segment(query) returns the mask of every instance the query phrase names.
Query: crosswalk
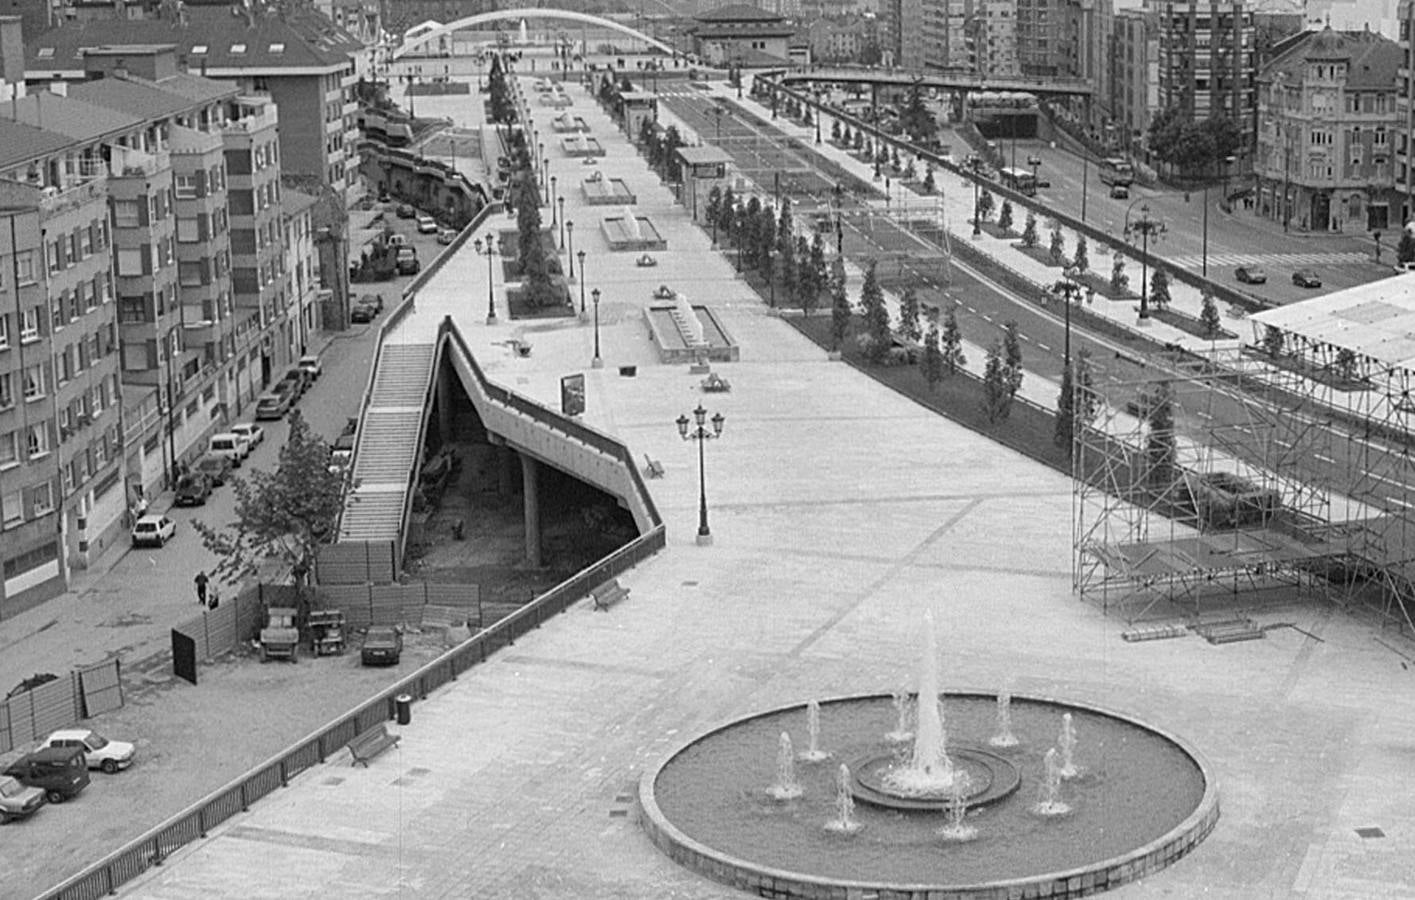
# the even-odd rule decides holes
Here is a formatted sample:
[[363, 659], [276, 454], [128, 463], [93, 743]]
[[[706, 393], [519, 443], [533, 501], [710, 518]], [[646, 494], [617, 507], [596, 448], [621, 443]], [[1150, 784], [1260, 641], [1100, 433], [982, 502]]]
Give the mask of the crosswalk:
[[[1371, 254], [1356, 251], [1344, 252], [1278, 253], [1251, 254], [1231, 253], [1209, 253], [1208, 258], [1209, 267], [1252, 265], [1269, 266], [1275, 268], [1298, 268], [1306, 266], [1315, 267], [1352, 264], [1373, 261]], [[1163, 256], [1170, 262], [1182, 268], [1191, 269], [1201, 268], [1204, 259], [1199, 253], [1173, 257]]]

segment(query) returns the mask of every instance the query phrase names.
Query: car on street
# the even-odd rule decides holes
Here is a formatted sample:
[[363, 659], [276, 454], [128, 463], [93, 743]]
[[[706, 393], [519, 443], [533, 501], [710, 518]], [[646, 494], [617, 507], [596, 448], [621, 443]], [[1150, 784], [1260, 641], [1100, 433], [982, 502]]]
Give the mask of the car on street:
[[25, 785], [42, 789], [50, 803], [58, 804], [77, 796], [90, 782], [84, 751], [77, 747], [46, 747], [25, 755], [7, 767], [2, 774], [15, 778]]
[[258, 446], [263, 442], [264, 436], [263, 428], [254, 422], [236, 424], [230, 427], [230, 432], [243, 438], [252, 449]]
[[1264, 284], [1267, 279], [1266, 273], [1261, 267], [1249, 265], [1250, 266], [1240, 266], [1235, 269], [1235, 277], [1240, 283], [1255, 284]]
[[0, 823], [6, 823], [28, 817], [48, 801], [44, 789], [25, 785], [12, 776], [0, 776]]
[[403, 275], [415, 275], [421, 270], [420, 261], [415, 248], [410, 246], [398, 248], [395, 260], [395, 267], [398, 274]]
[[322, 366], [319, 357], [311, 354], [302, 356], [297, 363], [298, 368], [305, 372], [308, 377], [311, 381], [318, 379], [322, 373]]
[[149, 514], [140, 517], [134, 525], [131, 532], [131, 542], [133, 547], [148, 546], [161, 547], [175, 535], [175, 523], [166, 516], [158, 514]]
[[401, 233], [389, 232], [384, 237], [385, 244], [389, 247], [397, 248], [409, 245], [407, 237]]
[[448, 228], [440, 228], [437, 234], [437, 242], [442, 245], [449, 245], [455, 240], [457, 233], [454, 229]]
[[227, 459], [233, 467], [239, 467], [242, 462], [251, 451], [251, 446], [247, 440], [233, 432], [221, 432], [210, 436], [208, 444], [208, 454], [221, 457]]
[[189, 506], [204, 505], [211, 495], [213, 488], [211, 481], [205, 474], [198, 472], [190, 472], [179, 476], [174, 494], [174, 506]]
[[361, 650], [361, 661], [363, 665], [392, 665], [399, 663], [402, 647], [402, 634], [395, 626], [374, 625], [367, 629]]
[[417, 217], [417, 229], [419, 233], [426, 234], [433, 234], [437, 233], [439, 227], [433, 217], [424, 214]]
[[351, 323], [369, 323], [375, 318], [376, 313], [373, 307], [361, 301], [356, 301], [350, 312], [350, 319]]
[[55, 731], [46, 738], [40, 747], [76, 747], [84, 751], [86, 763], [89, 769], [99, 769], [109, 775], [130, 767], [135, 756], [135, 746], [128, 742], [108, 739], [92, 729], [75, 728]]
[[1296, 271], [1292, 275], [1292, 283], [1296, 286], [1307, 288], [1319, 288], [1323, 285], [1319, 275], [1311, 269], [1301, 269]]
[[1110, 198], [1115, 199], [1129, 199], [1130, 194], [1128, 186], [1116, 184], [1111, 186], [1109, 193]]
[[401, 219], [413, 219], [417, 214], [415, 210], [411, 205], [404, 203], [399, 203], [396, 208], [396, 216]]
[[[297, 366], [286, 371], [274, 389], [277, 393], [284, 390], [292, 394], [292, 403], [300, 399], [312, 383], [312, 379], [305, 370]], [[281, 385], [287, 386], [282, 389]]]
[[224, 485], [231, 471], [232, 467], [229, 461], [223, 457], [208, 454], [201, 457], [192, 468], [194, 472], [205, 475], [215, 488]]
[[342, 434], [331, 443], [330, 466], [331, 471], [342, 470], [349, 464], [353, 456], [356, 438], [355, 434]]
[[291, 400], [288, 394], [267, 393], [260, 396], [257, 401], [255, 413], [255, 420], [277, 420], [283, 418], [291, 405]]
[[378, 293], [367, 293], [360, 296], [358, 302], [368, 304], [373, 310], [375, 314], [380, 314], [384, 309], [384, 300], [382, 294]]

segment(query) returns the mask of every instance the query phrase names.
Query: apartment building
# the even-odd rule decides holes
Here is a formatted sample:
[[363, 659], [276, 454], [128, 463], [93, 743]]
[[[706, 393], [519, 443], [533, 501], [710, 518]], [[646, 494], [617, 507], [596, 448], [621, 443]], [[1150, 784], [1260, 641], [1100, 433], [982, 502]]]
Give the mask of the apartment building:
[[1111, 120], [1115, 125], [1113, 143], [1142, 158], [1146, 152], [1148, 128], [1159, 108], [1158, 16], [1151, 10], [1127, 9], [1116, 11], [1108, 59], [1109, 77], [1108, 106]]
[[1396, 185], [1402, 196], [1399, 203], [1399, 222], [1408, 228], [1415, 219], [1415, 100], [1415, 49], [1415, 0], [1400, 0], [1397, 8], [1399, 61], [1396, 101], [1399, 120], [1395, 159]]
[[[1158, 52], [1159, 108], [1176, 108], [1191, 119], [1199, 120], [1215, 116], [1252, 124], [1257, 112], [1255, 23], [1252, 6], [1239, 0], [1147, 0], [1146, 8], [1155, 12], [1159, 31]], [[1251, 128], [1242, 128], [1245, 143], [1239, 148], [1242, 153], [1251, 152]]]
[[291, 188], [285, 188], [282, 193], [281, 217], [284, 234], [283, 249], [285, 256], [283, 267], [286, 277], [286, 291], [289, 326], [286, 330], [288, 356], [295, 360], [309, 351], [310, 335], [318, 329], [320, 278], [316, 247], [314, 218], [317, 198]]
[[92, 115], [80, 138], [18, 122], [12, 103], [11, 116], [0, 118], [0, 570], [0, 617], [8, 617], [64, 591], [71, 571], [85, 566], [108, 544], [121, 538], [127, 506], [122, 472], [119, 367], [113, 283], [111, 279], [108, 189], [110, 166], [103, 149], [114, 128], [129, 132], [136, 124], [96, 110], [45, 106], [50, 119], [80, 133], [84, 112]]
[[1391, 207], [1401, 208], [1402, 194], [1397, 181], [1396, 150], [1404, 119], [1398, 104], [1397, 74], [1403, 54], [1398, 44], [1371, 31], [1336, 32], [1329, 28], [1305, 33], [1284, 46], [1259, 75], [1260, 105], [1258, 148], [1254, 163], [1257, 186], [1257, 213], [1298, 231], [1338, 231], [1387, 230], [1397, 219], [1391, 215]]

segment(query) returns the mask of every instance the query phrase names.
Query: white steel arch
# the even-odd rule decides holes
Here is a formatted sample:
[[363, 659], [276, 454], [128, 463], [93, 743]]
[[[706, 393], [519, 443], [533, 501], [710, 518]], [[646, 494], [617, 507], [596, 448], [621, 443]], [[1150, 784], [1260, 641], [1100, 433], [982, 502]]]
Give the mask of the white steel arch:
[[626, 25], [594, 15], [566, 10], [543, 8], [532, 9], [526, 8], [487, 12], [465, 17], [419, 34], [407, 40], [394, 51], [391, 59], [398, 60], [408, 53], [444, 36], [464, 28], [494, 21], [528, 19], [561, 19], [611, 29], [642, 41], [671, 55], [676, 55], [674, 48]]

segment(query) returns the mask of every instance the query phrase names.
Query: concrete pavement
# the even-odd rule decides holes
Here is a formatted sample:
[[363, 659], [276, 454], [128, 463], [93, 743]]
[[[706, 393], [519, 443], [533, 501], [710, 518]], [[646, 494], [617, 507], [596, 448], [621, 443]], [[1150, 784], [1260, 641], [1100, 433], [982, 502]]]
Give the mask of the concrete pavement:
[[[346, 897], [725, 898], [743, 896], [679, 869], [649, 843], [633, 821], [635, 779], [673, 744], [730, 716], [812, 697], [900, 687], [914, 667], [920, 615], [932, 608], [944, 635], [944, 685], [1015, 689], [1091, 701], [1140, 716], [1195, 743], [1218, 772], [1224, 819], [1196, 852], [1156, 877], [1113, 893], [1116, 897], [1343, 898], [1410, 895], [1415, 819], [1405, 792], [1414, 730], [1408, 644], [1312, 600], [1265, 607], [1260, 621], [1293, 623], [1259, 641], [1215, 647], [1195, 637], [1130, 645], [1119, 638], [1122, 624], [1075, 600], [1070, 591], [1071, 486], [1066, 479], [927, 412], [824, 355], [751, 299], [596, 106], [575, 86], [576, 108], [611, 151], [601, 165], [606, 177], [628, 177], [671, 245], [647, 278], [626, 255], [595, 248], [590, 281], [615, 299], [603, 337], [608, 368], [588, 370], [590, 326], [572, 322], [484, 326], [485, 263], [467, 252], [442, 271], [417, 301], [420, 328], [452, 309], [492, 379], [552, 404], [560, 374], [587, 372], [588, 420], [665, 463], [666, 476], [648, 483], [669, 527], [667, 549], [621, 579], [632, 595], [606, 614], [580, 604], [416, 706], [401, 743], [363, 770], [340, 755], [170, 859], [121, 894], [154, 898]], [[682, 367], [658, 366], [636, 316], [659, 280], [716, 304], [742, 345], [742, 362], [721, 367], [733, 391], [703, 399]], [[728, 417], [724, 437], [707, 448], [707, 481], [715, 545], [696, 546], [697, 449], [679, 440], [671, 420], [700, 400]], [[518, 332], [535, 343], [531, 357], [514, 357], [502, 343]], [[595, 212], [574, 207], [578, 243]], [[773, 773], [773, 748], [762, 749], [763, 784]], [[614, 375], [621, 361], [640, 365], [635, 379]], [[574, 171], [579, 163], [555, 157], [553, 171]], [[1357, 827], [1378, 827], [1384, 837], [1361, 838]]]

